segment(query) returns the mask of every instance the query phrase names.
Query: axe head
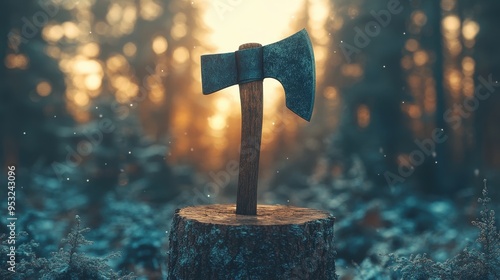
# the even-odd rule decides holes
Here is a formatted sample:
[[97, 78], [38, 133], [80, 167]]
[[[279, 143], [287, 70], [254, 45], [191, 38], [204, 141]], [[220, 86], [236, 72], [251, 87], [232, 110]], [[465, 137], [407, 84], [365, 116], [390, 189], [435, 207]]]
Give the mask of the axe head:
[[261, 47], [228, 53], [208, 55], [202, 55], [201, 60], [202, 86], [204, 94], [209, 94], [232, 85], [245, 83], [266, 78], [273, 78], [279, 81], [284, 88], [287, 107], [299, 116], [308, 121], [311, 117], [314, 103], [315, 83], [315, 64], [312, 46], [307, 31], [303, 29], [297, 33], [280, 41]]

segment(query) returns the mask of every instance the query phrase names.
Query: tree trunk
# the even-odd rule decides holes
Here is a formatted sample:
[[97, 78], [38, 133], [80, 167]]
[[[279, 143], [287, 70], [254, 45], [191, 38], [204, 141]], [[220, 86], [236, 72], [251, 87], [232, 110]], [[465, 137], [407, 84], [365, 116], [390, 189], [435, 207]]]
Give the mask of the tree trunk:
[[338, 279], [335, 271], [334, 230], [333, 230], [335, 218], [326, 212], [312, 209], [284, 206], [258, 205], [256, 216], [235, 215], [236, 205], [204, 205], [184, 208], [176, 210], [169, 239], [170, 245], [168, 263], [170, 279], [319, 279]]

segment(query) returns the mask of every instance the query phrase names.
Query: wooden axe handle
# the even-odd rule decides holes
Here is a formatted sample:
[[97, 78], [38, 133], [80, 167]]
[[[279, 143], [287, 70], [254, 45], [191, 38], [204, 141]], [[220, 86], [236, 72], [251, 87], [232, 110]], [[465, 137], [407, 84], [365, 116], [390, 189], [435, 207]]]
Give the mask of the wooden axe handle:
[[[241, 116], [242, 120], [241, 133], [241, 145], [237, 197], [236, 210], [236, 214], [249, 215], [256, 215], [257, 207], [257, 189], [259, 165], [261, 138], [262, 133], [263, 111], [263, 80], [239, 84], [241, 104]], [[239, 50], [250, 48], [261, 47], [261, 45], [256, 43], [250, 43], [239, 46]]]

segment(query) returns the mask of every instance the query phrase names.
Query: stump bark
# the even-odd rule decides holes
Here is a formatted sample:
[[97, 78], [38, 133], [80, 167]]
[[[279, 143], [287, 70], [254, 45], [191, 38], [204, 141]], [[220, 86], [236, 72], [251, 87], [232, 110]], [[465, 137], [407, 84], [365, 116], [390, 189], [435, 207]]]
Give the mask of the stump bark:
[[335, 272], [334, 227], [335, 218], [327, 212], [312, 209], [274, 205], [257, 205], [257, 216], [235, 215], [236, 205], [205, 205], [182, 208], [175, 211], [169, 240], [170, 244], [168, 261], [169, 279], [315, 279], [338, 279]]

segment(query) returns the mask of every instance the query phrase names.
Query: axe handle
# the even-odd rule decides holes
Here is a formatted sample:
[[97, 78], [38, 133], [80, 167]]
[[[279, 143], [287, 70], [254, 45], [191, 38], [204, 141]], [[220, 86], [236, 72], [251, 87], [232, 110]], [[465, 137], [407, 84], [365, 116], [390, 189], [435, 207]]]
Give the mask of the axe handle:
[[[263, 80], [245, 83], [239, 85], [240, 92], [242, 125], [241, 128], [241, 143], [239, 171], [236, 210], [236, 214], [249, 215], [256, 215], [257, 207], [257, 189], [259, 165], [261, 138], [262, 133], [263, 111]], [[252, 43], [240, 46], [240, 50], [243, 49], [257, 47], [262, 45]]]

